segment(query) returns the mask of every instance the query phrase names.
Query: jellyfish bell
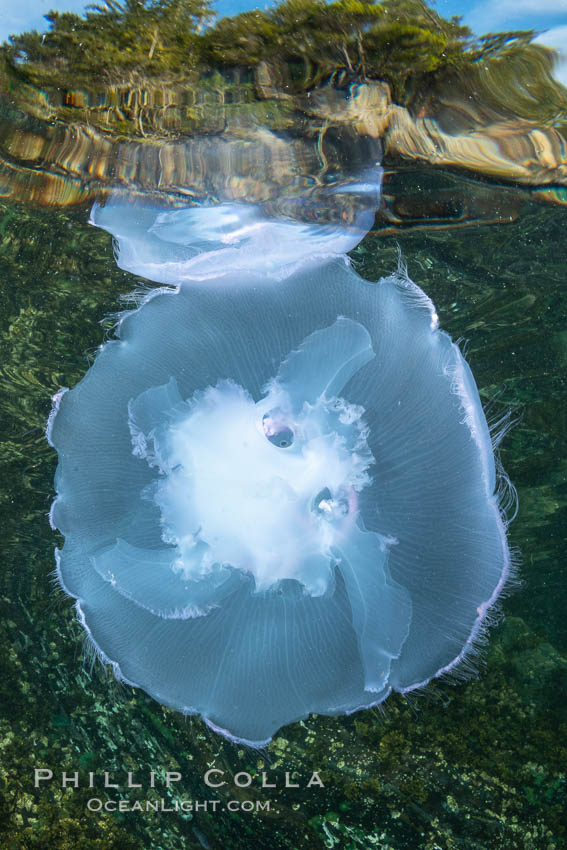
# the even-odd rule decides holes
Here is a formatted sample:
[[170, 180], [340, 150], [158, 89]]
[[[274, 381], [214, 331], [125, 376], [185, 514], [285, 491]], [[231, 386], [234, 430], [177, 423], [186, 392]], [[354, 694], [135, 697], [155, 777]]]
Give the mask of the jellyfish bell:
[[[56, 400], [47, 435], [60, 454], [52, 522], [66, 537], [58, 559], [58, 575], [100, 657], [111, 663], [117, 676], [185, 714], [199, 714], [213, 728], [234, 740], [262, 746], [281, 726], [313, 713], [339, 715], [381, 703], [392, 690], [409, 691], [454, 668], [471, 649], [510, 572], [510, 559], [491, 439], [473, 377], [457, 346], [440, 330], [432, 302], [402, 272], [372, 284], [359, 277], [340, 254], [319, 254], [316, 262], [303, 262], [305, 223], [287, 243], [285, 273], [274, 279], [270, 269], [226, 269], [205, 279], [193, 266], [175, 292], [159, 290], [120, 320], [117, 339], [104, 346], [83, 380]], [[199, 263], [220, 263], [215, 218], [208, 213], [197, 234], [186, 232], [184, 241], [194, 246], [206, 230], [208, 248], [200, 243]], [[145, 230], [166, 225], [160, 211], [143, 211]], [[164, 273], [153, 249], [148, 277], [161, 280]], [[224, 239], [235, 223], [224, 209], [219, 216]], [[248, 210], [247, 228], [259, 213]], [[121, 257], [124, 237], [116, 230]], [[193, 263], [177, 254], [174, 263]]]

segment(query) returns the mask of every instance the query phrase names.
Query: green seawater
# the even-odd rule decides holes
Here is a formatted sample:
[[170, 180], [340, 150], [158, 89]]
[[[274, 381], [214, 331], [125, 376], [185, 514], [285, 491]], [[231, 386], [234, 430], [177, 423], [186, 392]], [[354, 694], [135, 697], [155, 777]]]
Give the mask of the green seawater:
[[[443, 328], [462, 343], [491, 421], [496, 422], [510, 410], [514, 424], [500, 445], [501, 462], [518, 491], [519, 511], [509, 530], [517, 554], [519, 583], [512, 585], [471, 676], [460, 681], [438, 681], [410, 699], [392, 695], [381, 711], [366, 711], [343, 718], [314, 717], [282, 729], [264, 752], [237, 747], [209, 731], [201, 721], [167, 710], [140, 691], [121, 685], [89, 654], [71, 602], [54, 584], [54, 548], [63, 540], [48, 524], [57, 457], [44, 438], [53, 393], [82, 379], [100, 344], [112, 335], [113, 313], [127, 306], [122, 299], [143, 282], [116, 268], [110, 236], [88, 225], [88, 208], [41, 208], [0, 201], [0, 566], [0, 846], [6, 850], [173, 850], [179, 848], [393, 850], [488, 850], [549, 850], [567, 847], [567, 636], [565, 560], [567, 481], [567, 207], [532, 201], [524, 191], [517, 221], [443, 229], [410, 227], [396, 234], [372, 232], [351, 255], [361, 275], [375, 281], [397, 268], [399, 246], [411, 277], [434, 301]], [[157, 801], [172, 809], [181, 800], [220, 802], [197, 811], [89, 812], [90, 799]], [[210, 767], [225, 771], [226, 786], [210, 789], [202, 778]], [[34, 789], [34, 768], [52, 768], [54, 780]], [[61, 771], [79, 772], [80, 788], [61, 789]], [[250, 787], [235, 788], [231, 778], [239, 772], [252, 774]], [[167, 770], [181, 772], [182, 780], [167, 788], [162, 778]], [[444, 176], [438, 172], [411, 178], [434, 184]], [[315, 770], [325, 786], [304, 787]], [[143, 788], [124, 788], [127, 770]], [[104, 770], [120, 789], [102, 788]], [[261, 789], [262, 770], [277, 788]], [[459, 186], [462, 194], [475, 191], [471, 180]], [[87, 788], [89, 770], [96, 774], [96, 788]], [[286, 771], [299, 788], [284, 788]]]

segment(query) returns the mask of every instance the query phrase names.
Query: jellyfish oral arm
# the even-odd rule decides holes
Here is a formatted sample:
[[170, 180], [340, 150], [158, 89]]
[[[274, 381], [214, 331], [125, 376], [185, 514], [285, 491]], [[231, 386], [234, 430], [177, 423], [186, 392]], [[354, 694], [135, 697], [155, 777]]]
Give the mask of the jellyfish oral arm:
[[396, 542], [375, 532], [364, 531], [357, 527], [340, 543], [339, 556], [339, 566], [346, 588], [352, 611], [353, 625], [357, 635], [363, 668], [365, 691], [381, 693], [387, 686], [392, 659], [398, 658], [408, 634], [411, 622], [411, 600], [406, 590], [392, 581], [387, 570], [388, 547]]

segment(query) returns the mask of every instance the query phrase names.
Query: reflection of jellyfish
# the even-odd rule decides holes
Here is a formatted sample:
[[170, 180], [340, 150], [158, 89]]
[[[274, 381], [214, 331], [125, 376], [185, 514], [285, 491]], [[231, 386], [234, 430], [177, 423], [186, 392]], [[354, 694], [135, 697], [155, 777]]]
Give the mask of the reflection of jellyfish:
[[[199, 263], [195, 277], [208, 265], [207, 282], [158, 293], [120, 320], [119, 339], [104, 346], [85, 378], [73, 390], [58, 397], [48, 434], [60, 454], [52, 521], [67, 538], [58, 558], [58, 575], [96, 649], [122, 679], [143, 688], [161, 702], [188, 714], [201, 714], [207, 723], [230, 737], [254, 744], [266, 742], [281, 725], [313, 713], [340, 714], [382, 702], [392, 690], [408, 691], [453, 668], [471, 648], [509, 572], [509, 554], [497, 497], [497, 478], [489, 432], [472, 376], [457, 347], [440, 331], [431, 301], [402, 273], [375, 284], [363, 281], [333, 249], [321, 251], [318, 263], [295, 262], [271, 286], [259, 263], [249, 270], [237, 261], [234, 244], [221, 244], [237, 215], [239, 225], [253, 227], [259, 215], [254, 208], [220, 208], [221, 237], [210, 210], [168, 216], [145, 209], [131, 218], [124, 238], [112, 208], [95, 211], [95, 221], [119, 234], [119, 262], [136, 257], [136, 270], [161, 281], [172, 273], [171, 263]], [[299, 255], [322, 234], [316, 226], [298, 225]], [[211, 267], [225, 260], [224, 250], [232, 251], [238, 270], [211, 277]], [[149, 237], [132, 225], [136, 215]]]
[[355, 183], [326, 188], [326, 195], [331, 198], [333, 211], [339, 211], [341, 223], [315, 223], [273, 218], [259, 205], [230, 203], [208, 206], [157, 209], [152, 205], [133, 204], [127, 195], [116, 195], [104, 208], [96, 204], [90, 221], [117, 237], [117, 262], [120, 267], [154, 281], [175, 285], [213, 278], [229, 279], [236, 271], [245, 271], [268, 280], [281, 280], [300, 267], [304, 269], [321, 264], [325, 259], [344, 255], [358, 244], [371, 228], [378, 203], [381, 169], [377, 167]]

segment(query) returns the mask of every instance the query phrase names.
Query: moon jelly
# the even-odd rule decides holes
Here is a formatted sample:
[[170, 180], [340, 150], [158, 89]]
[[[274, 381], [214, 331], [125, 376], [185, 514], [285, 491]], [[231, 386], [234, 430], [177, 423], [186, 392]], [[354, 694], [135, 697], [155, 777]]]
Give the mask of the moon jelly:
[[215, 212], [134, 210], [127, 219], [122, 202], [94, 212], [94, 221], [119, 236], [118, 262], [153, 279], [186, 281], [175, 291], [158, 290], [120, 320], [117, 339], [104, 345], [82, 382], [56, 399], [47, 434], [60, 455], [51, 521], [66, 537], [56, 568], [62, 588], [75, 599], [78, 615], [97, 652], [121, 680], [144, 689], [162, 703], [187, 714], [199, 714], [214, 729], [235, 740], [261, 746], [280, 726], [314, 713], [338, 715], [381, 703], [392, 690], [407, 692], [454, 668], [472, 648], [508, 575], [510, 563], [491, 438], [473, 377], [457, 346], [440, 329], [431, 300], [401, 272], [373, 284], [360, 278], [341, 255], [351, 235], [338, 228], [334, 245], [327, 225], [298, 225], [294, 250], [293, 223], [277, 224], [268, 269], [251, 249], [267, 231], [258, 209], [224, 205]]

